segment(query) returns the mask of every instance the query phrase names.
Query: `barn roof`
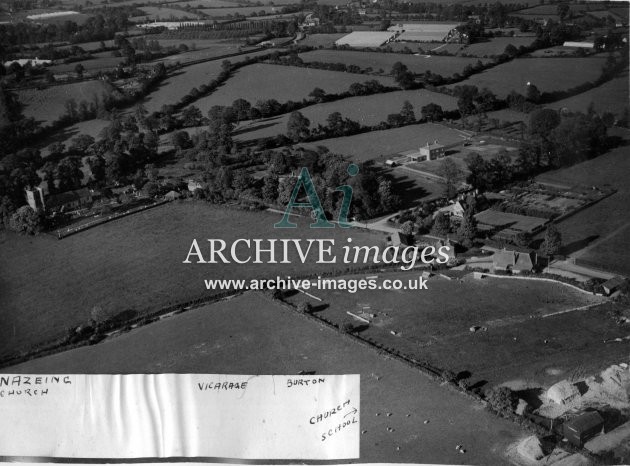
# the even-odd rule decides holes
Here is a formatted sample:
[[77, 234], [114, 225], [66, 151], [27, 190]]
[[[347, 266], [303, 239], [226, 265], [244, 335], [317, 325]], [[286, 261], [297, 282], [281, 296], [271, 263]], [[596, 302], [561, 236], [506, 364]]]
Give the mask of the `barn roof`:
[[589, 411], [566, 422], [565, 427], [573, 431], [578, 433], [590, 431], [592, 429], [601, 427], [604, 423], [602, 416], [596, 411]]

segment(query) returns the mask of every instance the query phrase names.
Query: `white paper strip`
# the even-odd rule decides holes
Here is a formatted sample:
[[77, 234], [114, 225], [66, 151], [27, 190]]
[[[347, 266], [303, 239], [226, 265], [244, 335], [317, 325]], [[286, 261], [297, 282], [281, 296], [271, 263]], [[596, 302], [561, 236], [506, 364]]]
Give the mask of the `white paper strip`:
[[172, 374], [92, 375], [16, 375], [0, 374], [0, 456], [95, 458], [205, 457], [251, 459], [350, 459], [359, 457], [359, 416], [360, 388], [359, 375], [271, 376]]

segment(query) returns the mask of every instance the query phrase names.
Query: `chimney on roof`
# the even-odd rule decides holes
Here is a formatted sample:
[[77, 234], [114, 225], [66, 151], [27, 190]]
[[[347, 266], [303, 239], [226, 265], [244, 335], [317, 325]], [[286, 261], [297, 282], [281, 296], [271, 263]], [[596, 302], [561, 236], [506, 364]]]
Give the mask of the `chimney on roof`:
[[435, 141], [434, 139], [434, 144], [437, 144], [438, 142], [437, 138]]
[[426, 147], [429, 147], [430, 145], [428, 140], [426, 143]]

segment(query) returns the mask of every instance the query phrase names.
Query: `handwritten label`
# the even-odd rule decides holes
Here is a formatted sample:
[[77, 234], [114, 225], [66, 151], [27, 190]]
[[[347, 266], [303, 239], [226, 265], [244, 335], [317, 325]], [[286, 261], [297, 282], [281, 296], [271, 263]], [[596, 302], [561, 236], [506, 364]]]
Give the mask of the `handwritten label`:
[[359, 425], [360, 391], [358, 375], [261, 376], [194, 374], [72, 375], [0, 375], [0, 457], [128, 458], [203, 457], [245, 459], [312, 460], [354, 459], [359, 457]]

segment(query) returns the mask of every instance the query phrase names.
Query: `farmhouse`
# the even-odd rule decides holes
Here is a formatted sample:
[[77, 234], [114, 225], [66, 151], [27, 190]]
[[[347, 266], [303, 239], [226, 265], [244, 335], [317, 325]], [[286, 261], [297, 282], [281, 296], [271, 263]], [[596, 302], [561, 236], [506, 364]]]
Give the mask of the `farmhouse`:
[[410, 161], [418, 162], [420, 161], [435, 160], [444, 157], [445, 151], [445, 146], [440, 144], [436, 140], [432, 143], [427, 141], [425, 146], [420, 147], [417, 152], [406, 153]]
[[43, 59], [41, 60], [37, 57], [33, 59], [27, 58], [13, 60], [9, 60], [11, 61], [4, 62], [4, 67], [8, 67], [14, 63], [16, 63], [23, 67], [24, 66], [29, 63], [34, 67], [49, 65], [53, 62], [50, 60]]
[[528, 252], [504, 249], [496, 252], [493, 256], [493, 271], [498, 271], [518, 273], [529, 272], [533, 271], [537, 262], [537, 256], [535, 252]]

